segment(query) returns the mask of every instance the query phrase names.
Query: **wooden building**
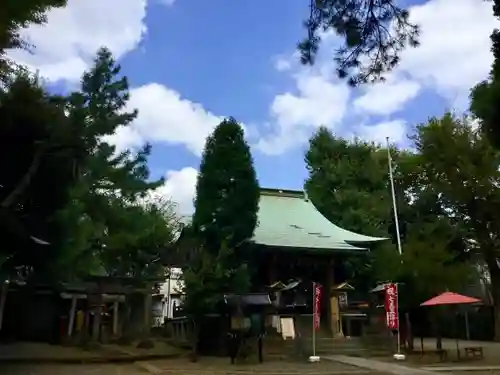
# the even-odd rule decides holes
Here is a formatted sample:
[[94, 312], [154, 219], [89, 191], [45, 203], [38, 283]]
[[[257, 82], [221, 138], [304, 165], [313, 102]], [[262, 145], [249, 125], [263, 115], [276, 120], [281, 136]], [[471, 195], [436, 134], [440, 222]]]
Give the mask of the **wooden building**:
[[125, 334], [133, 336], [149, 331], [151, 327], [152, 287], [148, 286], [137, 287], [129, 278], [105, 277], [95, 276], [84, 281], [71, 283], [61, 283], [54, 285], [15, 283], [11, 283], [6, 291], [3, 307], [2, 326], [0, 330], [0, 339], [12, 341], [24, 341], [77, 342], [91, 340], [104, 342], [114, 338], [118, 338]]
[[[254, 263], [257, 268], [252, 284], [254, 291], [264, 291], [266, 286], [298, 279], [322, 284], [323, 291], [321, 318], [322, 326], [334, 335], [341, 334], [340, 316], [338, 306], [338, 292], [334, 286], [344, 282], [342, 260], [346, 254], [354, 254], [368, 251], [371, 246], [386, 239], [351, 232], [332, 223], [321, 214], [302, 191], [270, 189], [261, 189], [258, 216], [258, 224], [255, 230], [253, 240]], [[183, 240], [182, 234], [179, 241]]]

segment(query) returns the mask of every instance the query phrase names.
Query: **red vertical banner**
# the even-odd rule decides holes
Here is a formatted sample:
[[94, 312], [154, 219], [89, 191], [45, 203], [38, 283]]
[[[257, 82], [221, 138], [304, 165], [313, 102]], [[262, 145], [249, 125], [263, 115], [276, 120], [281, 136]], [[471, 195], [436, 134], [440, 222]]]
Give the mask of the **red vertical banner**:
[[314, 325], [314, 329], [317, 330], [320, 328], [320, 318], [321, 296], [321, 285], [317, 283], [313, 283], [313, 294], [314, 298], [313, 305]]
[[391, 284], [386, 284], [385, 289], [385, 305], [386, 319], [387, 327], [392, 330], [396, 330], [399, 329], [399, 322], [398, 299], [398, 291], [397, 284], [393, 283], [389, 283]]

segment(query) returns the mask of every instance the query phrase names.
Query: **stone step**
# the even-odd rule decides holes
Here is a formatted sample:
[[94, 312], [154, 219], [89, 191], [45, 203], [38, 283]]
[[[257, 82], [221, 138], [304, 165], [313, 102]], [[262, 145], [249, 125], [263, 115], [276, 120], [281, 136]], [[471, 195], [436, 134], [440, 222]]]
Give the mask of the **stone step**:
[[[367, 345], [359, 338], [353, 338], [349, 339], [343, 338], [331, 338], [325, 339], [316, 339], [316, 352], [323, 355], [328, 354], [360, 355], [367, 352], [373, 353], [377, 352], [384, 353], [390, 353], [390, 348], [382, 345]], [[279, 340], [275, 339], [264, 342], [266, 353], [274, 354], [278, 355], [283, 354], [294, 354], [297, 350], [297, 342], [291, 339], [285, 340]], [[303, 350], [307, 352], [312, 350], [312, 338], [302, 338], [302, 344]]]

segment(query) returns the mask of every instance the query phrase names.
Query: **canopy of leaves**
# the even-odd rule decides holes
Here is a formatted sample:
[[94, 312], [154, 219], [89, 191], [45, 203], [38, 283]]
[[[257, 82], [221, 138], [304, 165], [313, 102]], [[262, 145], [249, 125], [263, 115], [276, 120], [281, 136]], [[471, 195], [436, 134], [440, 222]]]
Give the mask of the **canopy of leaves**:
[[[149, 144], [137, 152], [117, 152], [114, 146], [106, 142], [105, 137], [114, 133], [118, 127], [128, 126], [137, 114], [124, 112], [128, 97], [127, 78], [119, 76], [120, 67], [116, 64], [108, 50], [102, 49], [98, 52], [93, 69], [83, 75], [81, 90], [72, 93], [67, 97], [59, 97], [48, 94], [27, 74], [20, 74], [0, 92], [1, 142], [2, 175], [0, 181], [1, 232], [4, 240], [13, 245], [1, 248], [2, 270], [9, 275], [20, 269], [28, 271], [24, 276], [50, 277], [54, 279], [71, 279], [95, 273], [117, 276], [128, 276], [138, 279], [164, 277], [164, 268], [160, 261], [177, 229], [177, 222], [170, 203], [159, 200], [151, 200], [151, 191], [163, 182], [150, 180], [147, 159], [150, 152]], [[41, 247], [38, 238], [50, 244]]]
[[222, 244], [221, 248], [217, 254], [207, 251], [201, 246], [197, 247], [187, 267], [183, 268], [184, 293], [186, 298], [183, 304], [183, 308], [186, 313], [196, 317], [202, 314], [213, 312], [223, 301], [223, 296], [230, 293], [241, 294], [247, 293], [250, 283], [248, 268], [247, 263], [241, 263], [237, 266], [227, 267], [231, 263], [234, 257], [234, 251], [228, 248], [226, 244]]
[[[393, 162], [399, 220], [403, 243], [403, 257], [399, 256], [396, 246], [392, 204], [388, 174], [388, 150], [377, 145], [356, 140], [352, 142], [335, 137], [325, 128], [321, 128], [312, 138], [305, 158], [309, 173], [306, 189], [312, 201], [327, 218], [340, 227], [363, 234], [393, 238], [393, 242], [387, 241], [374, 247], [371, 253], [359, 254], [347, 257], [345, 261], [346, 277], [361, 290], [368, 290], [378, 281], [403, 281], [411, 287], [414, 292], [425, 297], [435, 292], [462, 285], [468, 281], [469, 268], [460, 258], [460, 247], [463, 243], [459, 226], [445, 214], [437, 195], [427, 186], [428, 182], [421, 177], [424, 172], [416, 155], [392, 149], [391, 153]], [[417, 303], [419, 298], [404, 303]]]
[[212, 310], [225, 293], [246, 293], [249, 287], [249, 272], [247, 264], [249, 259], [244, 251], [253, 235], [257, 222], [257, 215], [260, 191], [249, 147], [245, 141], [242, 127], [230, 117], [217, 126], [212, 135], [208, 137], [203, 155], [196, 189], [195, 210], [192, 227], [187, 229], [188, 234], [194, 241], [187, 264], [183, 270], [186, 296], [185, 309], [190, 314], [195, 315]]
[[175, 225], [173, 213], [170, 206], [164, 202], [143, 203], [150, 191], [159, 186], [163, 181], [149, 181], [149, 171], [147, 165], [147, 158], [151, 149], [149, 145], [134, 153], [130, 151], [118, 153], [113, 145], [107, 143], [103, 137], [113, 134], [118, 128], [128, 126], [138, 113], [124, 111], [129, 95], [126, 77], [119, 77], [120, 67], [115, 62], [107, 49], [101, 49], [97, 55], [94, 67], [83, 75], [81, 90], [70, 95], [66, 108], [69, 120], [81, 129], [81, 140], [86, 152], [86, 157], [81, 167], [77, 185], [72, 191], [72, 201], [60, 213], [64, 221], [72, 224], [66, 226], [65, 259], [61, 258], [61, 264], [74, 263], [78, 260], [80, 264], [113, 276], [150, 277], [154, 269], [160, 278], [164, 272], [160, 263], [161, 251], [165, 251], [167, 244], [173, 240]]
[[[305, 184], [305, 188], [311, 200], [320, 212], [333, 223], [343, 228], [362, 234], [384, 237], [388, 234], [387, 230], [391, 215], [391, 200], [388, 188], [387, 167], [387, 154], [372, 144], [359, 141], [350, 142], [336, 137], [326, 128], [320, 128], [316, 134], [310, 139], [309, 148], [306, 153], [305, 160], [309, 175]], [[357, 256], [349, 257], [344, 261], [348, 278], [359, 288], [366, 290], [373, 286], [376, 281], [375, 276], [371, 270], [371, 260], [369, 254], [358, 254]]]
[[425, 177], [438, 193], [442, 195], [441, 203], [453, 216], [467, 224], [469, 235], [489, 251], [499, 247], [497, 235], [500, 223], [497, 213], [500, 207], [499, 178], [500, 155], [491, 145], [487, 137], [472, 128], [470, 120], [466, 118], [456, 118], [448, 114], [441, 118], [433, 118], [428, 123], [420, 125], [414, 138], [415, 143], [419, 156], [419, 162], [425, 172]]
[[[491, 143], [498, 148], [500, 148], [500, 58], [500, 30], [495, 30], [491, 36], [492, 44], [492, 51], [494, 59], [489, 79], [478, 84], [471, 92], [471, 111], [478, 117], [482, 130], [488, 137]], [[500, 1], [494, 1], [493, 11], [496, 17], [500, 19]]]
[[[419, 126], [413, 138], [418, 154], [418, 162], [423, 170], [422, 177], [440, 196], [440, 204], [449, 216], [466, 230], [464, 234], [469, 241], [463, 250], [472, 255], [477, 252], [480, 260], [486, 263], [491, 279], [496, 322], [500, 320], [500, 270], [498, 266], [500, 222], [498, 216], [500, 201], [499, 181], [500, 154], [481, 130], [475, 130], [471, 119], [467, 117], [459, 118], [447, 113], [443, 118], [434, 118]], [[500, 324], [495, 324], [495, 336], [500, 338]]]
[[408, 11], [398, 6], [394, 0], [310, 0], [310, 12], [309, 19], [304, 23], [309, 35], [298, 46], [303, 64], [313, 64], [317, 55], [321, 40], [321, 35], [332, 30], [345, 41], [336, 52], [334, 60], [337, 64], [337, 71], [340, 78], [348, 78], [351, 85], [375, 81], [382, 78], [383, 73], [392, 69], [398, 64], [400, 52], [405, 48], [418, 46], [418, 27], [408, 21]]
[[217, 253], [224, 242], [232, 249], [239, 246], [252, 237], [257, 223], [257, 215], [260, 192], [252, 157], [249, 147], [244, 138], [244, 132], [242, 128], [232, 117], [221, 122], [207, 139], [200, 166], [196, 189], [195, 210], [193, 217], [193, 228], [198, 237], [202, 240], [207, 250]]
[[[0, 117], [2, 121], [0, 125], [0, 156], [2, 173], [0, 177], [0, 230], [2, 237], [9, 245], [2, 247], [1, 251], [6, 259], [3, 267], [12, 270], [18, 267], [43, 268], [53, 260], [55, 248], [59, 245], [59, 236], [61, 227], [55, 218], [55, 213], [69, 202], [69, 191], [74, 185], [77, 178], [76, 173], [82, 161], [82, 150], [79, 144], [78, 131], [64, 114], [64, 99], [49, 95], [40, 87], [38, 82], [24, 72], [20, 72], [9, 81], [0, 93]], [[51, 245], [39, 245], [42, 241]]]
[[68, 0], [26, 0], [22, 1], [16, 0], [2, 0], [0, 3], [0, 78], [5, 76], [10, 67], [4, 57], [5, 50], [11, 48], [24, 48], [28, 47], [25, 40], [24, 42], [20, 37], [19, 31], [30, 24], [43, 24], [46, 20], [46, 12], [50, 9], [56, 7], [64, 7]]

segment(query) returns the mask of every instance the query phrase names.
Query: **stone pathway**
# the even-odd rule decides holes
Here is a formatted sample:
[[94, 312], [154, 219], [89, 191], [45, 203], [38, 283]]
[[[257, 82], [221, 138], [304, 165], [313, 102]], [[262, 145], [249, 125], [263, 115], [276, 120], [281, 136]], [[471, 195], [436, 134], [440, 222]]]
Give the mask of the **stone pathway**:
[[482, 365], [484, 366], [478, 365], [480, 366], [425, 366], [421, 368], [428, 371], [437, 372], [452, 372], [471, 371], [475, 372], [492, 371], [500, 371], [500, 366], [496, 365], [494, 366]]
[[420, 369], [413, 368], [398, 364], [379, 361], [371, 359], [357, 357], [353, 357], [341, 355], [334, 355], [321, 358], [324, 359], [334, 361], [340, 363], [358, 367], [360, 368], [369, 369], [374, 372], [386, 374], [405, 375], [431, 375], [436, 373], [428, 370]]
[[373, 370], [361, 368], [347, 364], [327, 360], [317, 363], [313, 363], [285, 360], [265, 360], [263, 364], [255, 363], [236, 364], [231, 365], [228, 358], [201, 358], [200, 362], [193, 363], [186, 359], [182, 360], [164, 360], [141, 362], [136, 362], [136, 365], [152, 374], [160, 374], [167, 375], [171, 374], [182, 375], [197, 375], [201, 374], [212, 375], [252, 375], [256, 374], [263, 375], [330, 375], [334, 374], [343, 375], [378, 375]]

